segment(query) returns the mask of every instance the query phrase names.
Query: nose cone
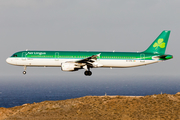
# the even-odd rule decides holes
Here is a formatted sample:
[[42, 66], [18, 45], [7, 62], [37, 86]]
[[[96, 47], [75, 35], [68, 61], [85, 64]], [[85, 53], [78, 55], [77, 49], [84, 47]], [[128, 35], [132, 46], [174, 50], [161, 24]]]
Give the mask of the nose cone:
[[6, 59], [6, 62], [11, 65], [17, 65], [17, 61], [13, 58], [10, 57]]
[[11, 64], [11, 62], [10, 58], [7, 58], [6, 61], [8, 64]]

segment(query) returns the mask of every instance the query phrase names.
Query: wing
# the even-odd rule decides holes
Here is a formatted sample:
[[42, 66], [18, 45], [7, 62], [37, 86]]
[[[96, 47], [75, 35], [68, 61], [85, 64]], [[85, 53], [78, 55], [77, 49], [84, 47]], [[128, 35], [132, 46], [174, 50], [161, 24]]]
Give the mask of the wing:
[[76, 63], [92, 63], [96, 61], [97, 59], [97, 57], [99, 57], [101, 53], [100, 53], [96, 55], [91, 55], [93, 56], [80, 60], [74, 62]]
[[98, 67], [102, 66], [102, 65], [97, 63], [96, 61], [98, 57], [99, 57], [101, 53], [100, 53], [96, 55], [93, 55], [90, 57], [83, 59], [75, 61], [67, 61], [64, 63], [71, 63], [69, 64], [73, 63], [75, 67], [75, 68], [80, 69], [84, 68], [84, 69], [88, 70], [89, 68]]
[[96, 55], [92, 55], [91, 57], [87, 57], [87, 58], [75, 61], [67, 61], [63, 63], [61, 63], [61, 67], [63, 71], [76, 71], [80, 69], [85, 69], [86, 71], [90, 71], [90, 68], [103, 66], [97, 62], [97, 60], [101, 53], [100, 53]]

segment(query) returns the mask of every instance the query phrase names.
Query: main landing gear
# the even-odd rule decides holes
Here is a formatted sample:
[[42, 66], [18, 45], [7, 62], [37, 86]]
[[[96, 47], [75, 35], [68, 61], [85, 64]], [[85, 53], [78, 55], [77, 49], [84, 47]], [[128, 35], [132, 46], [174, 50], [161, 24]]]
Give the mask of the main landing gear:
[[25, 76], [26, 72], [26, 68], [28, 67], [24, 66], [24, 70], [23, 73]]
[[86, 71], [83, 73], [87, 76], [91, 76], [92, 74], [92, 72], [90, 71]]
[[85, 76], [91, 76], [92, 74], [91, 70], [90, 72], [90, 67], [86, 65], [82, 67], [86, 70], [84, 73]]

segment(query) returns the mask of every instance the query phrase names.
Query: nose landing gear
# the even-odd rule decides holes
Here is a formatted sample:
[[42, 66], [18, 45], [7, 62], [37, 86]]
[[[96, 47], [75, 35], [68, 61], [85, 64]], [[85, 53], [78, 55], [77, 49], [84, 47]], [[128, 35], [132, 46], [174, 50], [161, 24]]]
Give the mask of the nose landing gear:
[[25, 75], [27, 73], [26, 70], [27, 67], [25, 65], [24, 68], [23, 74]]
[[23, 71], [24, 76], [26, 73], [26, 71]]

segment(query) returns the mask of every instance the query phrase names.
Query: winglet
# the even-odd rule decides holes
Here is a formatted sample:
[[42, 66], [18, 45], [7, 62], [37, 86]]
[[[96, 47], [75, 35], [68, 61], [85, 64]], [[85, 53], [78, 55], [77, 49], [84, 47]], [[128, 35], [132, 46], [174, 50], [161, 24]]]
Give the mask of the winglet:
[[100, 56], [101, 53], [97, 54], [97, 57], [101, 57]]

